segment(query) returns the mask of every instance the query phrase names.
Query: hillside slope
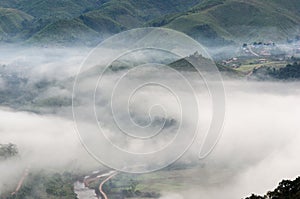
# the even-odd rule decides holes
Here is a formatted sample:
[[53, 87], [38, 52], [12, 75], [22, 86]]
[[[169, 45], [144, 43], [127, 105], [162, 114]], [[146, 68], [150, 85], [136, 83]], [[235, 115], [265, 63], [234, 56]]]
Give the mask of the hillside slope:
[[[166, 0], [162, 1], [140, 0], [112, 0], [108, 1], [103, 1], [103, 3], [99, 3], [94, 7], [88, 7], [76, 18], [89, 28], [94, 30], [100, 34], [102, 39], [106, 35], [114, 34], [119, 32], [125, 30], [138, 27], [143, 27], [148, 21], [153, 19], [159, 16], [172, 13], [179, 13], [187, 10], [191, 7], [197, 4], [201, 0], [186, 0], [184, 3], [180, 0]], [[34, 38], [39, 37], [44, 37], [45, 35], [40, 35], [37, 32]], [[57, 27], [57, 23], [60, 23], [59, 19], [56, 23], [55, 29]], [[73, 21], [69, 20], [69, 23], [73, 23]], [[59, 26], [64, 29], [63, 25]], [[66, 20], [62, 23], [66, 24]], [[51, 31], [47, 26], [47, 30]], [[57, 32], [63, 32], [62, 30]], [[62, 37], [66, 37], [63, 34]], [[46, 30], [43, 30], [44, 33]]]
[[[28, 0], [1, 0], [0, 6], [15, 13], [12, 20], [6, 19], [0, 21], [0, 34], [2, 38], [7, 37], [13, 41], [17, 39], [27, 39], [31, 42], [57, 42], [61, 43], [73, 41], [77, 38], [83, 41], [85, 39], [91, 40], [92, 37], [99, 35], [99, 40], [121, 31], [133, 28], [150, 26], [171, 28], [185, 33], [200, 41], [205, 45], [224, 45], [263, 40], [282, 41], [299, 34], [300, 22], [300, 8], [298, 0], [193, 0], [166, 0], [162, 1], [142, 0], [54, 0], [33, 0], [29, 2]], [[23, 33], [18, 35], [10, 34], [15, 32]], [[79, 30], [77, 37], [73, 34]], [[26, 18], [26, 21], [17, 17]], [[6, 30], [9, 26], [12, 30]]]
[[5, 8], [0, 8], [0, 41], [7, 40], [14, 37], [20, 33], [25, 29], [26, 24], [31, 22], [33, 19], [33, 17], [21, 11], [15, 9]]
[[68, 18], [75, 17], [79, 15], [85, 11], [91, 9], [95, 9], [106, 0], [48, 0], [29, 0], [31, 1], [25, 0], [0, 0], [0, 6], [2, 7], [18, 9], [31, 15], [38, 19], [47, 19], [51, 20]]
[[238, 0], [205, 0], [194, 7], [187, 12], [180, 15], [165, 17], [159, 20], [154, 21], [149, 25], [162, 26], [178, 30], [186, 33], [198, 40], [206, 40], [212, 43], [230, 43], [229, 41], [233, 40], [239, 42], [251, 41], [256, 39], [281, 40], [286, 39], [288, 35], [295, 33], [299, 27], [300, 24], [299, 1], [295, 0], [278, 0], [274, 1], [270, 0], [265, 1], [255, 0], [246, 1]]
[[34, 35], [29, 39], [28, 38], [27, 43], [36, 43], [36, 42], [47, 45], [56, 44], [63, 44], [70, 43], [74, 44], [91, 45], [96, 45], [99, 41], [95, 43], [89, 43], [99, 40], [100, 36], [99, 33], [88, 27], [79, 20], [75, 19], [70, 19], [72, 20], [60, 20], [56, 22], [54, 22], [48, 25]]

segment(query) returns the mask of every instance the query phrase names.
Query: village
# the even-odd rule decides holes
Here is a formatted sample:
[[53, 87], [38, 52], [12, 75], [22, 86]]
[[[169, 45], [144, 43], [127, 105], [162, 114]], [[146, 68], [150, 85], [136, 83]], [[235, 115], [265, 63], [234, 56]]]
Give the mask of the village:
[[253, 69], [257, 69], [263, 66], [270, 67], [278, 69], [286, 66], [287, 64], [295, 62], [300, 60], [300, 37], [299, 35], [292, 39], [287, 39], [286, 43], [276, 44], [275, 42], [271, 41], [264, 42], [260, 41], [251, 43], [244, 43], [239, 49], [235, 57], [230, 58], [221, 60], [218, 64], [225, 66], [246, 74], [251, 73]]

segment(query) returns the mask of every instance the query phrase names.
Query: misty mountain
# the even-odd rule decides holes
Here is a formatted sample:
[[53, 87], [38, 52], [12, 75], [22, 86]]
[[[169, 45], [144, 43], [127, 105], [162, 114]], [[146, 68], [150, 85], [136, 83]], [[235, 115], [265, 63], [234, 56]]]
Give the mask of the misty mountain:
[[299, 2], [296, 0], [277, 0], [273, 1], [269, 0], [263, 1], [255, 0], [251, 1], [233, 0], [189, 0], [185, 1], [177, 0], [154, 1], [146, 0], [86, 0], [82, 1], [76, 0], [55, 1], [43, 0], [34, 0], [29, 2], [24, 0], [14, 0], [12, 1], [4, 0], [0, 2], [0, 25], [0, 40], [4, 42], [14, 42], [20, 40], [32, 43], [63, 43], [61, 44], [75, 43], [95, 45], [93, 42], [97, 42], [111, 35], [127, 29], [150, 26], [170, 28], [181, 31], [203, 42], [207, 45], [222, 45], [256, 39], [275, 40], [284, 40], [291, 35], [295, 35], [299, 28], [300, 14]]

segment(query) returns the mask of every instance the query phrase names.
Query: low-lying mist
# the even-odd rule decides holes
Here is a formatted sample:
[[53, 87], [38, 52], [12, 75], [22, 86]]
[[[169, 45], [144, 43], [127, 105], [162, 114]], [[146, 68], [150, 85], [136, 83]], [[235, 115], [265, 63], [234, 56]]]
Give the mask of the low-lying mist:
[[[203, 160], [199, 160], [198, 156], [203, 135], [199, 136], [187, 152], [178, 162], [202, 165], [199, 169], [199, 174], [184, 177], [182, 184], [184, 191], [167, 191], [163, 193], [162, 199], [200, 198], [239, 198], [247, 196], [251, 193], [262, 194], [272, 189], [284, 178], [294, 178], [300, 174], [300, 159], [298, 153], [300, 149], [300, 125], [299, 121], [300, 111], [299, 103], [300, 99], [300, 86], [298, 82], [259, 82], [228, 79], [224, 83], [226, 98], [226, 117], [221, 138], [212, 153]], [[72, 98], [73, 77], [79, 69], [80, 64], [88, 53], [88, 49], [34, 49], [28, 50], [21, 49], [5, 51], [1, 49], [0, 63], [5, 69], [0, 78], [0, 91], [6, 90], [12, 83], [7, 81], [7, 75], [16, 74], [15, 79], [26, 78], [24, 83], [16, 83], [25, 93], [38, 88], [27, 82], [39, 81], [44, 78], [55, 80], [56, 84], [50, 84], [36, 92], [31, 103], [18, 105], [16, 109], [11, 109], [7, 107], [14, 107], [14, 101], [1, 100], [0, 116], [2, 120], [0, 127], [0, 143], [15, 143], [20, 151], [17, 158], [0, 161], [0, 193], [15, 186], [25, 168], [29, 167], [31, 172], [42, 169], [55, 172], [71, 171], [76, 172], [88, 172], [103, 166], [87, 153], [79, 139], [72, 116], [72, 106], [69, 104], [42, 106], [50, 110], [55, 107], [56, 112], [31, 113], [30, 109], [36, 111], [36, 99], [45, 98], [55, 98], [62, 95], [68, 99]], [[117, 81], [121, 72], [109, 72], [99, 92], [98, 107], [96, 113], [100, 116], [99, 121], [109, 133], [109, 138], [124, 147], [135, 152], [141, 149], [148, 150], [164, 144], [165, 139], [177, 128], [180, 121], [176, 99], [168, 93], [153, 87], [142, 91], [132, 107], [134, 122], [144, 126], [150, 121], [155, 122], [154, 129], [163, 121], [168, 121], [163, 127], [166, 137], [162, 137], [162, 142], [148, 143], [155, 144], [148, 147], [141, 144], [118, 138], [117, 129], [111, 121], [111, 105], [109, 101], [111, 96], [109, 91], [113, 87], [112, 83]], [[192, 80], [193, 86], [201, 85], [195, 92], [200, 97], [199, 118], [202, 129], [207, 129], [211, 118], [211, 106], [208, 93], [201, 82], [193, 72], [183, 72], [186, 78]], [[171, 74], [158, 73], [152, 80], [161, 77], [177, 88], [177, 94], [184, 96], [190, 95], [175, 76]], [[155, 104], [160, 102], [167, 107], [167, 115], [162, 114], [161, 110], [153, 110], [150, 120], [148, 113], [154, 100]], [[191, 117], [181, 118], [184, 123], [182, 131], [190, 132], [195, 120]], [[83, 109], [82, 114], [87, 130], [98, 128]], [[20, 98], [18, 90], [12, 90], [1, 95], [3, 99]], [[114, 116], [122, 120], [126, 115], [127, 107], [120, 107]], [[198, 184], [186, 179], [202, 179], [204, 171], [211, 175]], [[133, 78], [131, 82], [126, 82], [122, 87], [122, 95], [133, 83], [138, 80]], [[125, 94], [117, 97], [115, 104], [122, 105], [125, 99]], [[117, 159], [119, 155], [109, 151], [102, 151], [113, 159]], [[134, 74], [137, 79], [149, 71]], [[128, 123], [127, 130], [134, 129]], [[188, 111], [196, 108], [187, 106]], [[177, 150], [181, 151], [179, 142]], [[25, 105], [27, 111], [19, 111], [24, 109]], [[101, 144], [102, 139], [96, 141]], [[88, 80], [86, 86], [89, 87]]]

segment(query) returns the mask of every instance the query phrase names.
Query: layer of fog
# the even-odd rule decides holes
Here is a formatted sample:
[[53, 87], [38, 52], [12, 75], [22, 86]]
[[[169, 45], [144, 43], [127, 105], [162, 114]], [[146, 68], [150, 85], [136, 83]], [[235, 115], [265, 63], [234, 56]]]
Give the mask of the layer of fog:
[[299, 156], [300, 146], [299, 148], [300, 137], [299, 133], [300, 127], [299, 120], [300, 112], [299, 103], [300, 97], [299, 83], [272, 83], [264, 82], [258, 83], [250, 82], [225, 82], [227, 97], [227, 115], [222, 137], [212, 154], [205, 160], [206, 166], [203, 170], [213, 171], [210, 177], [204, 176], [200, 169], [198, 178], [205, 177], [202, 185], [195, 184], [191, 186], [186, 186], [186, 190], [175, 193], [166, 193], [163, 199], [172, 198], [205, 198], [239, 198], [249, 196], [253, 193], [264, 195], [267, 191], [275, 190], [274, 189], [282, 179], [295, 179], [299, 174], [300, 160]]
[[[165, 193], [162, 198], [240, 198], [253, 192], [262, 194], [272, 189], [284, 178], [295, 178], [299, 173], [300, 160], [298, 156], [300, 138], [298, 134], [300, 127], [298, 120], [300, 113], [299, 103], [300, 97], [299, 83], [250, 82], [233, 80], [224, 82], [226, 93], [226, 119], [222, 136], [217, 146], [211, 155], [204, 160], [197, 160], [200, 140], [196, 142], [186, 156], [179, 161], [184, 162], [189, 161], [206, 166], [199, 168], [199, 175], [186, 176], [191, 179], [202, 178], [204, 170], [210, 172], [210, 176], [196, 184], [184, 178], [182, 184], [187, 184], [185, 191], [178, 191], [174, 193]], [[42, 169], [53, 171], [88, 171], [99, 168], [100, 164], [90, 157], [81, 144], [75, 130], [75, 126], [71, 117], [62, 117], [71, 113], [71, 107], [64, 107], [55, 115], [39, 115], [27, 112], [18, 112], [8, 109], [0, 110], [2, 121], [0, 128], [0, 143], [13, 143], [18, 146], [20, 153], [18, 158], [0, 162], [0, 191], [15, 186], [25, 168], [30, 167], [31, 171]], [[14, 51], [1, 54], [1, 63], [9, 66], [11, 71], [23, 74], [31, 80], [47, 77], [49, 79], [63, 80], [75, 74], [87, 52], [79, 49], [71, 51], [57, 50], [41, 51], [39, 55], [36, 50], [31, 56], [27, 56], [24, 49], [20, 49], [20, 54], [25, 57], [14, 57]], [[103, 108], [98, 110], [104, 123], [110, 120], [105, 114], [110, 108], [109, 100], [110, 94], [110, 83], [116, 81], [118, 73], [109, 73], [101, 94]], [[204, 93], [204, 87], [200, 87], [197, 91], [204, 103], [199, 116], [206, 125], [211, 110], [207, 97]], [[67, 88], [63, 90], [54, 86], [39, 94], [45, 97], [63, 95], [71, 97], [72, 91]], [[164, 104], [168, 105], [170, 110], [175, 110], [176, 103], [170, 98], [170, 94], [159, 91], [159, 96]], [[179, 80], [170, 75], [164, 75], [164, 79], [169, 81], [183, 93], [185, 92]], [[151, 90], [145, 90], [144, 96], [146, 108], [153, 98], [146, 96], [156, 94]], [[136, 108], [140, 115], [146, 112], [140, 103]], [[112, 133], [115, 128], [108, 122], [105, 127]], [[176, 114], [171, 111], [168, 113], [172, 119], [179, 120]], [[195, 75], [186, 72], [187, 79], [195, 79]], [[129, 145], [130, 149], [139, 150], [142, 146], [135, 146]], [[117, 154], [111, 154], [107, 151], [108, 156], [117, 158]], [[0, 89], [5, 87], [4, 79], [0, 85]], [[121, 115], [127, 110], [123, 109], [117, 113]], [[118, 97], [117, 102], [124, 100]], [[48, 55], [54, 53], [54, 58]], [[124, 140], [118, 140], [123, 145]], [[189, 131], [189, 126], [184, 127]], [[183, 118], [187, 121], [191, 118]], [[44, 56], [40, 56], [45, 52]]]
[[91, 49], [86, 47], [76, 48], [42, 48], [38, 47], [34, 48], [13, 46], [0, 46], [0, 64], [2, 71], [0, 72], [6, 72], [10, 74], [16, 74], [21, 77], [30, 78], [30, 81], [37, 81], [43, 79], [48, 79], [50, 80], [55, 79], [60, 80], [73, 75], [77, 73], [78, 67]]
[[74, 125], [72, 121], [53, 116], [43, 116], [25, 112], [16, 112], [2, 107], [0, 113], [2, 120], [0, 130], [0, 143], [13, 143], [17, 145], [19, 153], [16, 157], [6, 160], [0, 161], [0, 193], [5, 189], [11, 190], [17, 183], [20, 179], [25, 169], [29, 167], [29, 171], [34, 173], [36, 171], [43, 170], [51, 172], [78, 171], [93, 169], [100, 166], [86, 153], [79, 141], [76, 133], [74, 130]]
[[[298, 155], [300, 138], [299, 133], [300, 127], [299, 123], [300, 109], [298, 105], [300, 99], [299, 84], [295, 83], [271, 83], [225, 82], [227, 98], [227, 115], [222, 137], [212, 154], [207, 159], [199, 161], [199, 165], [205, 163], [205, 167], [199, 170], [199, 175], [186, 176], [181, 184], [185, 184], [186, 190], [171, 194], [170, 198], [197, 198], [201, 197], [208, 198], [238, 198], [248, 195], [253, 192], [262, 194], [272, 189], [284, 178], [292, 179], [299, 175], [300, 160]], [[37, 167], [55, 172], [69, 170], [87, 170], [98, 168], [99, 164], [88, 155], [81, 145], [74, 129], [74, 124], [71, 120], [53, 116], [43, 116], [22, 112], [15, 112], [11, 110], [1, 110], [2, 123], [0, 132], [1, 142], [6, 143], [11, 142], [17, 144], [20, 152], [20, 158], [6, 161], [0, 163], [1, 170], [0, 177], [0, 188], [15, 184], [26, 167], [29, 166], [33, 172]], [[209, 177], [198, 184], [192, 184], [190, 179], [203, 177], [203, 171], [212, 171]], [[187, 157], [195, 159], [200, 146], [196, 143]], [[168, 198], [168, 193], [162, 198]]]

